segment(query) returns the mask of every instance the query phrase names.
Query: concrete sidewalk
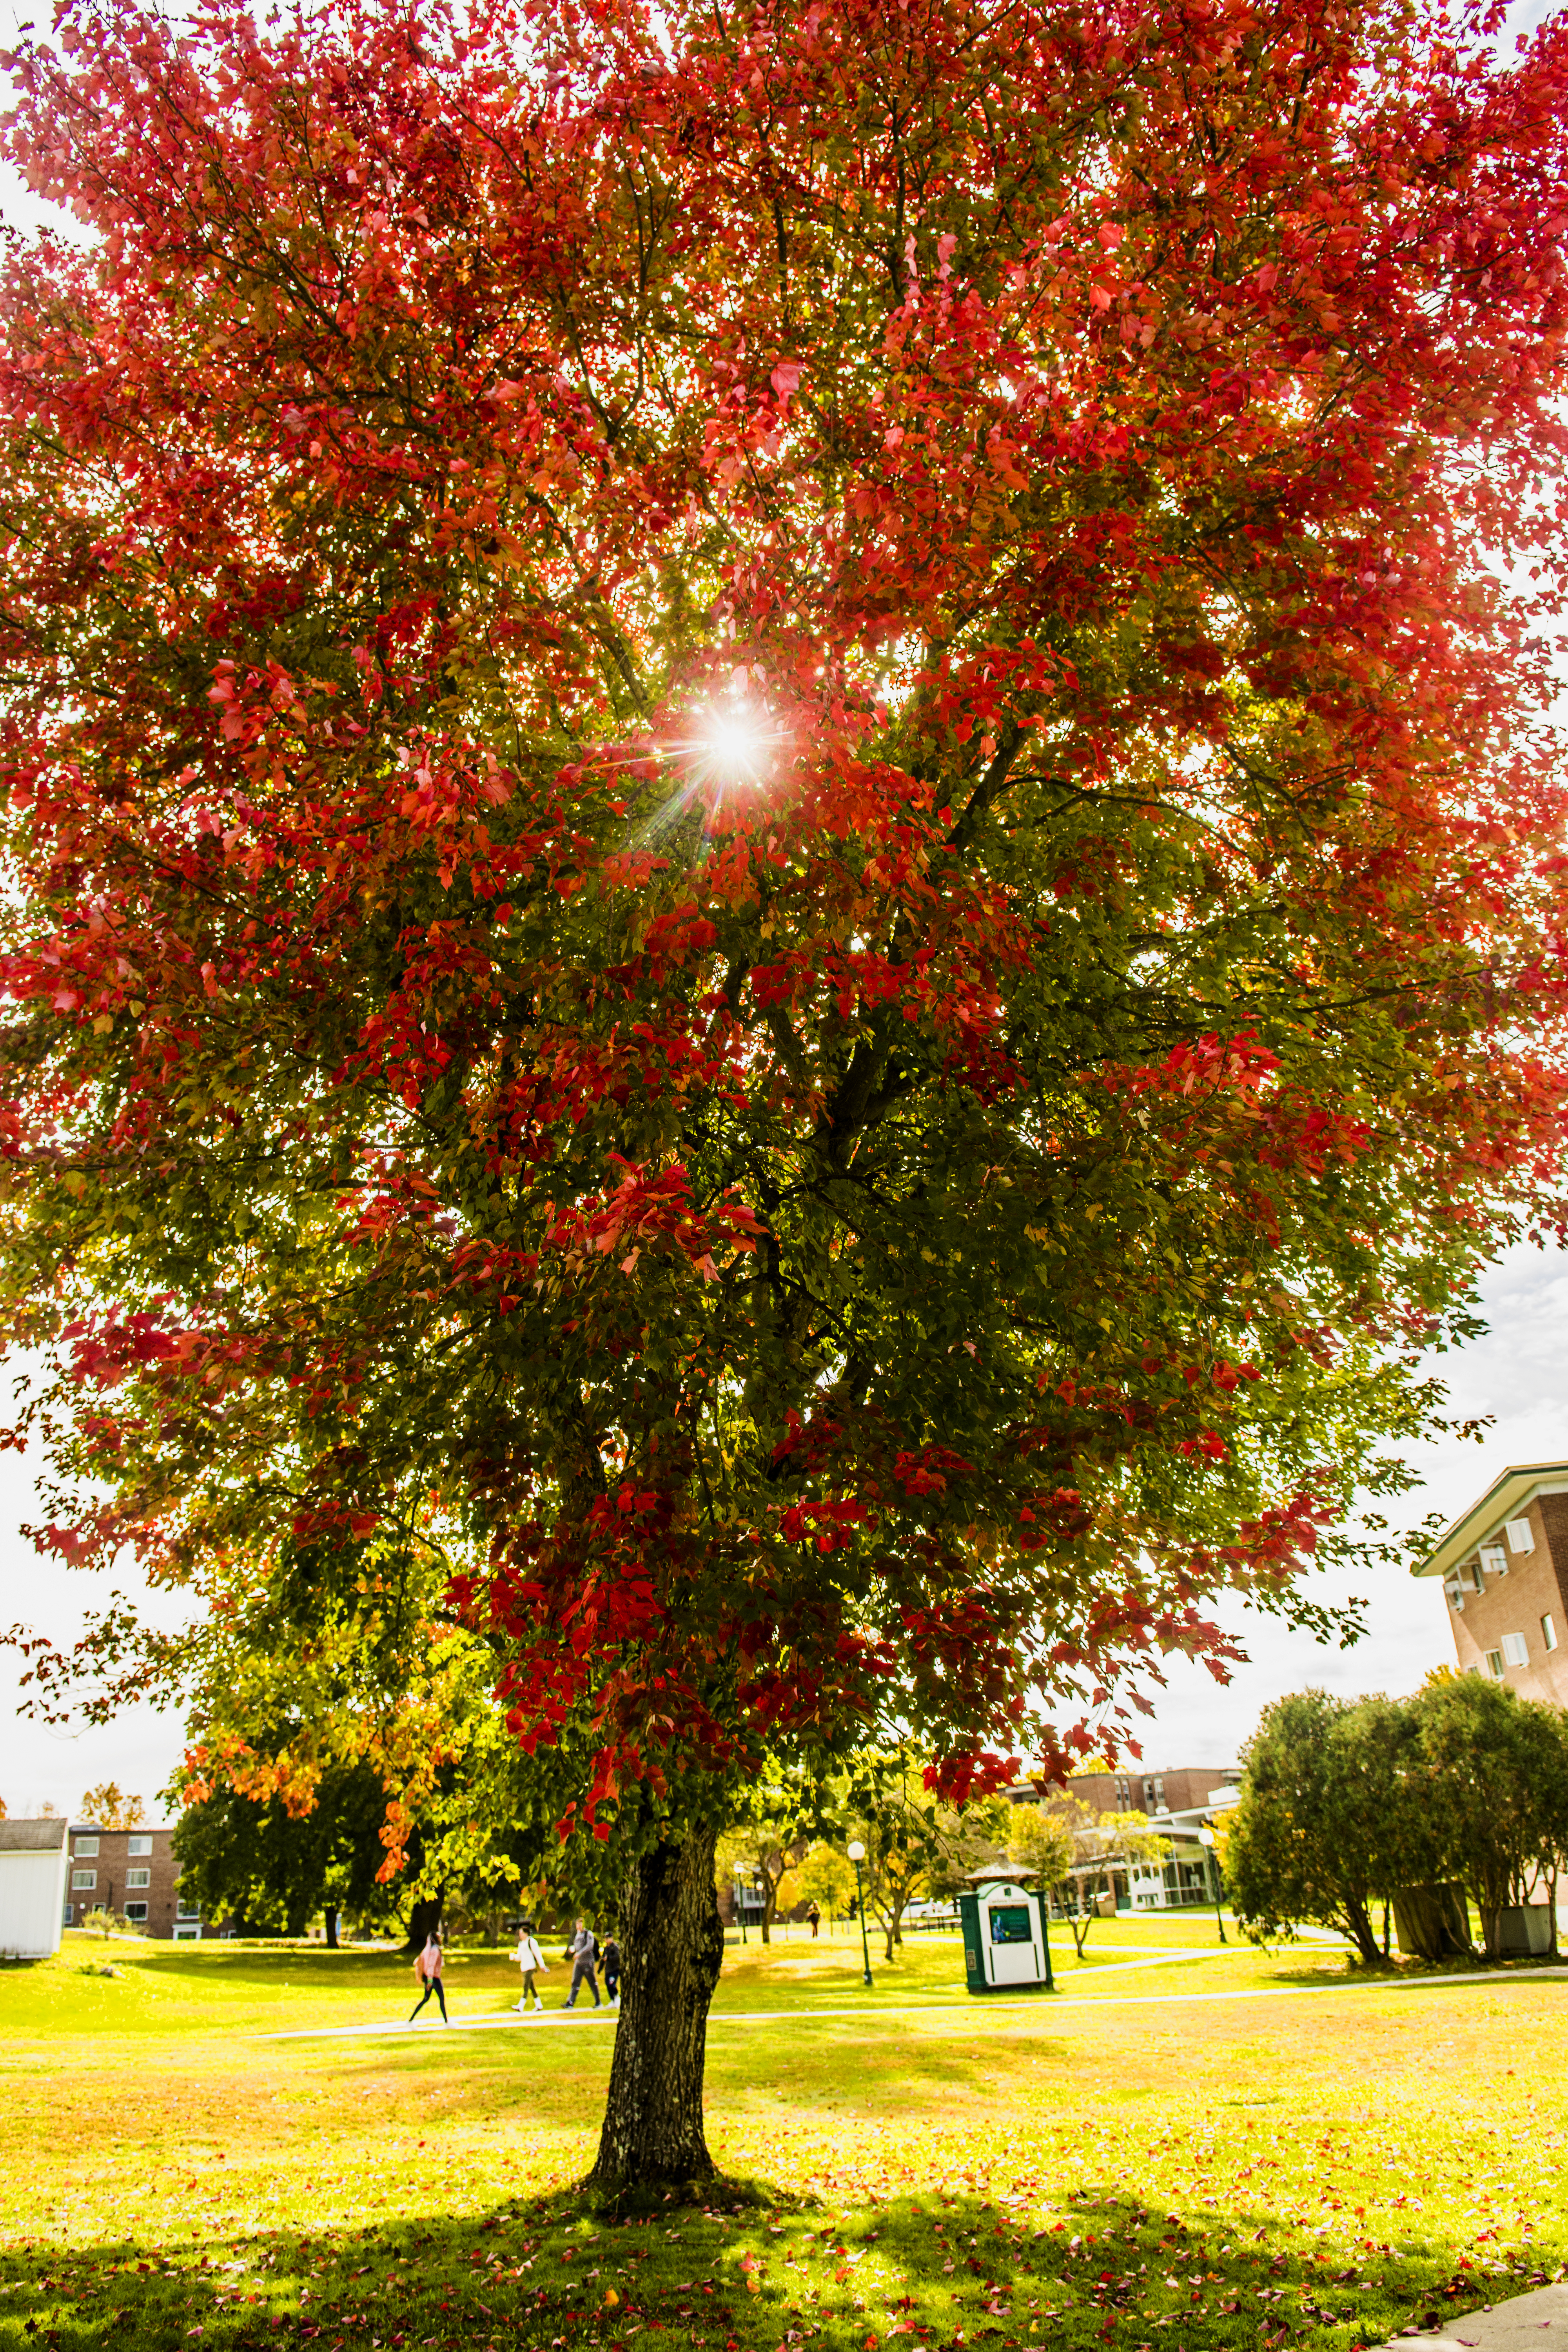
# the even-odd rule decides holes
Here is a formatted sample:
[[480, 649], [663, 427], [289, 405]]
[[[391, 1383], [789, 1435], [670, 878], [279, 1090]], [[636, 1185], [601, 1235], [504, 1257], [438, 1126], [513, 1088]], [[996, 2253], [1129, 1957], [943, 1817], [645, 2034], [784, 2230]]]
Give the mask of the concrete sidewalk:
[[[1369, 1993], [1406, 1994], [1459, 1987], [1495, 1990], [1517, 1982], [1552, 1979], [1568, 1984], [1568, 1969], [1560, 1966], [1510, 1970], [1503, 1975], [1482, 1970], [1417, 1979], [1340, 1980], [1329, 1984], [1261, 1987], [1171, 1993], [1036, 1993], [1018, 1998], [992, 1998], [880, 2005], [875, 2002], [754, 2011], [710, 2011], [708, 2032], [728, 2025], [785, 2021], [797, 2028], [816, 2020], [855, 2020], [862, 2025], [879, 2020], [961, 2021], [969, 2031], [990, 2020], [1003, 2032], [1049, 2030], [1049, 2021], [1064, 2011], [1090, 2006], [1146, 2006], [1304, 1998], [1361, 1998]], [[606, 2008], [598, 2011], [492, 2013], [452, 2020], [448, 2031], [539, 2030], [553, 2027], [573, 2028], [589, 2021], [616, 2022], [619, 2012]], [[444, 2029], [395, 2021], [292, 2029], [258, 2035], [264, 2040], [319, 2039], [384, 2036]]]
[[1440, 2333], [1407, 2332], [1392, 2339], [1384, 2352], [1568, 2352], [1568, 2285], [1554, 2284], [1452, 2320]]

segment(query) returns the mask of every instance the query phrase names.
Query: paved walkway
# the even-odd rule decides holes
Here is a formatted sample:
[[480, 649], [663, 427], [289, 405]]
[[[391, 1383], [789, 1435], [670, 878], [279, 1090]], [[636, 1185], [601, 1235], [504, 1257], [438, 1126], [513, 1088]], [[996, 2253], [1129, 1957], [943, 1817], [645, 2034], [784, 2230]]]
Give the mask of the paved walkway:
[[[731, 2025], [786, 2021], [797, 2028], [816, 2019], [868, 2021], [880, 2019], [962, 2021], [970, 2031], [984, 2021], [1009, 2031], [1039, 2032], [1061, 2010], [1092, 2006], [1142, 2006], [1281, 1999], [1360, 1997], [1372, 1992], [1411, 1992], [1457, 1987], [1495, 1990], [1522, 1980], [1552, 1979], [1568, 1983], [1568, 1971], [1557, 1967], [1510, 1970], [1500, 1976], [1479, 1970], [1423, 1978], [1337, 1981], [1320, 1985], [1270, 1986], [1172, 1993], [1061, 1994], [881, 2005], [861, 2002], [751, 2011], [710, 2011], [708, 2032]], [[407, 2021], [292, 2029], [258, 2037], [277, 2040], [399, 2036], [413, 2032], [574, 2029], [590, 2022], [614, 2023], [618, 2013], [606, 2006], [598, 2010], [520, 2013], [513, 2010], [470, 2018], [454, 2018], [449, 2024], [411, 2026]], [[1081, 1972], [1085, 1978], [1102, 1972], [1090, 1969]]]
[[1387, 2352], [1568, 2352], [1568, 2285], [1554, 2284], [1452, 2320], [1437, 2334], [1407, 2333], [1393, 2339]]

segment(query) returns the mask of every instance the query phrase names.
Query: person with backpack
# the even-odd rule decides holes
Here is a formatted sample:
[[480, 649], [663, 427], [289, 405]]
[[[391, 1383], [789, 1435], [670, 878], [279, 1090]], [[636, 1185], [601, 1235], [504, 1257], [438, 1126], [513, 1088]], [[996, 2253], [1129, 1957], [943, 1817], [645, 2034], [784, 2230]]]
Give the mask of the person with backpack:
[[422, 1996], [411, 2013], [409, 2023], [413, 2022], [434, 1993], [438, 2001], [444, 2024], [449, 2024], [442, 1979], [443, 1959], [442, 1948], [433, 1927], [428, 1933], [426, 1944], [415, 1960], [415, 1976], [423, 1987]]
[[605, 1941], [603, 1951], [603, 1966], [605, 1995], [611, 2005], [618, 2008], [620, 2004], [619, 1985], [621, 1971], [621, 1956], [616, 1939], [613, 1936]]
[[543, 2003], [536, 1986], [536, 1973], [546, 1972], [548, 1966], [535, 1935], [531, 1919], [521, 1922], [519, 1940], [515, 1958], [522, 1972], [522, 1993], [516, 2005], [519, 2011], [527, 2011], [531, 1999], [535, 2011], [542, 2011]]
[[575, 1924], [575, 1933], [570, 1949], [573, 1972], [569, 1995], [563, 2005], [566, 2009], [574, 2008], [580, 1985], [585, 1981], [592, 1991], [595, 2007], [602, 2005], [595, 1969], [598, 1949], [597, 1939], [587, 1928], [584, 1920], [580, 1917]]

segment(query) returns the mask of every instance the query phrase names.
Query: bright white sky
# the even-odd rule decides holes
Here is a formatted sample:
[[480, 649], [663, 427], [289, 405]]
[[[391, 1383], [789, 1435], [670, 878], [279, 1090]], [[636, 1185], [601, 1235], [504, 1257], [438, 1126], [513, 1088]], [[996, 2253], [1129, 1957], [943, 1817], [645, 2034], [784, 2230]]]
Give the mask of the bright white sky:
[[[1430, 1666], [1454, 1659], [1442, 1585], [1394, 1571], [1349, 1575], [1342, 1589], [1370, 1595], [1367, 1637], [1350, 1652], [1324, 1648], [1270, 1620], [1237, 1611], [1229, 1622], [1244, 1641], [1251, 1663], [1222, 1688], [1203, 1669], [1173, 1664], [1154, 1720], [1142, 1735], [1144, 1756], [1153, 1769], [1229, 1763], [1249, 1734], [1264, 1704], [1312, 1683], [1348, 1694], [1411, 1691]], [[1434, 1444], [1418, 1458], [1424, 1484], [1406, 1501], [1405, 1524], [1415, 1525], [1433, 1510], [1452, 1520], [1510, 1464], [1568, 1458], [1568, 1257], [1521, 1248], [1492, 1271], [1482, 1288], [1489, 1334], [1437, 1366], [1450, 1389], [1455, 1419], [1491, 1417], [1483, 1443]], [[157, 1810], [157, 1793], [178, 1761], [182, 1742], [179, 1720], [137, 1707], [101, 1730], [53, 1730], [16, 1717], [19, 1669], [14, 1653], [0, 1650], [0, 1800], [12, 1817], [36, 1811], [45, 1800], [66, 1811], [78, 1808], [85, 1788], [111, 1778]], [[0, 1454], [0, 1627], [20, 1621], [46, 1629], [58, 1643], [73, 1638], [94, 1595], [89, 1580], [38, 1556], [18, 1530], [37, 1514], [31, 1466], [16, 1454]], [[10, 226], [32, 228], [43, 212], [14, 175], [0, 170], [0, 215]], [[1507, 40], [1549, 13], [1542, 0], [1521, 0], [1509, 13]], [[32, 12], [0, 3], [4, 34]]]

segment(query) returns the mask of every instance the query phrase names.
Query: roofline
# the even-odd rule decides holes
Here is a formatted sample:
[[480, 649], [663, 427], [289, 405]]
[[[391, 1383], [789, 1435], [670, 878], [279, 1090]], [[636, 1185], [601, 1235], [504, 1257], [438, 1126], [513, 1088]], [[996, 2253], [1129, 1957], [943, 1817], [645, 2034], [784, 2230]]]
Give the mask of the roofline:
[[1436, 1545], [1410, 1572], [1416, 1577], [1445, 1576], [1457, 1567], [1500, 1522], [1519, 1515], [1542, 1492], [1568, 1492], [1568, 1460], [1508, 1466], [1479, 1498], [1447, 1529]]

